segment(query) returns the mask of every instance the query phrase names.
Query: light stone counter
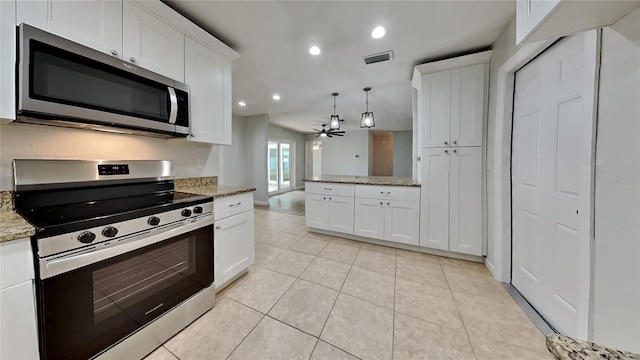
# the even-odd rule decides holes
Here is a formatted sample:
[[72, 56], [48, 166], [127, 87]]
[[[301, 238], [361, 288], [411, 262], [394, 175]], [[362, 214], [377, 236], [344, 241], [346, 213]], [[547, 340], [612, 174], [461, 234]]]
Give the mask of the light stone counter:
[[11, 191], [4, 191], [0, 193], [0, 242], [2, 242], [19, 239], [32, 236], [35, 232], [35, 228], [12, 209]]
[[226, 197], [255, 191], [255, 188], [248, 188], [236, 186], [224, 185], [210, 185], [208, 186], [193, 187], [181, 188], [175, 190], [177, 191], [199, 195], [203, 195], [212, 196], [214, 199]]
[[330, 175], [324, 175], [303, 179], [303, 181], [308, 182], [335, 183], [353, 184], [362, 185], [398, 186], [418, 187], [422, 186], [415, 180], [410, 178], [383, 176], [352, 176]]
[[546, 345], [549, 351], [559, 360], [609, 360], [640, 360], [640, 355], [628, 352], [616, 350], [587, 341], [573, 339], [559, 334], [552, 333], [546, 336]]

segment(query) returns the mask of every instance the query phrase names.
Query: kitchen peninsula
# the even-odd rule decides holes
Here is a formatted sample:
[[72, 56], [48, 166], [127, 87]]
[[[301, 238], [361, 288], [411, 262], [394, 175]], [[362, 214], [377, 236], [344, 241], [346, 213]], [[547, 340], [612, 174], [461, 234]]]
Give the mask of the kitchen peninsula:
[[418, 246], [420, 242], [419, 230], [420, 222], [420, 184], [411, 178], [380, 176], [347, 176], [326, 175], [305, 179], [305, 204], [306, 226], [315, 231], [362, 241], [375, 242], [389, 246], [409, 245]]

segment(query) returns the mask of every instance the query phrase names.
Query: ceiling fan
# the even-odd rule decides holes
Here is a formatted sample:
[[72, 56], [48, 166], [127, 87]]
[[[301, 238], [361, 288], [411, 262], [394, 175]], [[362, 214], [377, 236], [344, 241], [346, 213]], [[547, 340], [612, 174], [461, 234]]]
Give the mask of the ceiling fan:
[[327, 124], [322, 124], [322, 128], [321, 130], [313, 128], [313, 130], [317, 131], [316, 136], [317, 137], [328, 137], [330, 138], [334, 136], [338, 136], [342, 137], [345, 132], [345, 131], [334, 130], [330, 129], [327, 128]]

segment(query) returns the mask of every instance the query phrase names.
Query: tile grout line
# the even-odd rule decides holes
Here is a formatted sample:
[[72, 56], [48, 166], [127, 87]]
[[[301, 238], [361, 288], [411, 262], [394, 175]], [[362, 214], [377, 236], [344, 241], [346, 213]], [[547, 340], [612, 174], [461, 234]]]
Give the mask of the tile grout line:
[[473, 355], [477, 360], [478, 358], [475, 348], [472, 342], [471, 342], [469, 334], [466, 328], [466, 326], [463, 317], [462, 317], [460, 312], [459, 305], [456, 300], [453, 294], [454, 292], [449, 284], [449, 281], [447, 277], [443, 266], [440, 260], [440, 257], [438, 257], [438, 261], [440, 265], [441, 269], [442, 272], [450, 292], [451, 296], [456, 307], [456, 311], [457, 311], [466, 336], [469, 342]]
[[397, 258], [398, 256], [396, 251], [394, 262], [395, 267], [394, 276], [394, 289], [393, 287], [394, 295], [393, 315], [392, 324], [392, 349], [391, 356], [392, 360], [395, 358], [395, 328], [396, 306], [396, 296], [397, 274], [397, 269], [398, 265], [397, 262]]

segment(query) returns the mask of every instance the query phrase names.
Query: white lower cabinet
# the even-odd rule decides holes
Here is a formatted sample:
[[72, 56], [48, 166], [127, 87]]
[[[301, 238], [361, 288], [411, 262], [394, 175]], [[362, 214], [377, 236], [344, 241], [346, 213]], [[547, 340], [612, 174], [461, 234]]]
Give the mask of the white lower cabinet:
[[459, 147], [457, 148], [425, 148], [422, 152], [422, 187], [420, 226], [421, 230], [420, 241], [421, 246], [478, 256], [482, 255], [482, 147]]
[[216, 291], [228, 285], [238, 275], [247, 269], [255, 260], [254, 215], [252, 206], [248, 211], [246, 207], [248, 203], [253, 204], [253, 198], [251, 194], [244, 194], [214, 200], [214, 217], [222, 215], [221, 219], [216, 218], [214, 225], [214, 274]]
[[[382, 197], [393, 191], [386, 191], [389, 187], [379, 187], [381, 196], [376, 199], [355, 197], [354, 235], [394, 242], [415, 245], [419, 245], [419, 214], [420, 206], [418, 201], [396, 200]], [[415, 192], [415, 199], [419, 198], [420, 189], [403, 189]], [[356, 195], [360, 192], [356, 186]]]
[[36, 321], [34, 291], [33, 279], [19, 284], [0, 290], [0, 334], [0, 359], [38, 359], [38, 341]]
[[34, 285], [33, 257], [29, 238], [0, 242], [0, 359], [38, 359], [39, 355]]
[[319, 229], [351, 234], [353, 234], [354, 225], [353, 221], [354, 217], [354, 200], [353, 196], [340, 196], [316, 194], [306, 194], [305, 199], [305, 212], [306, 226]]

